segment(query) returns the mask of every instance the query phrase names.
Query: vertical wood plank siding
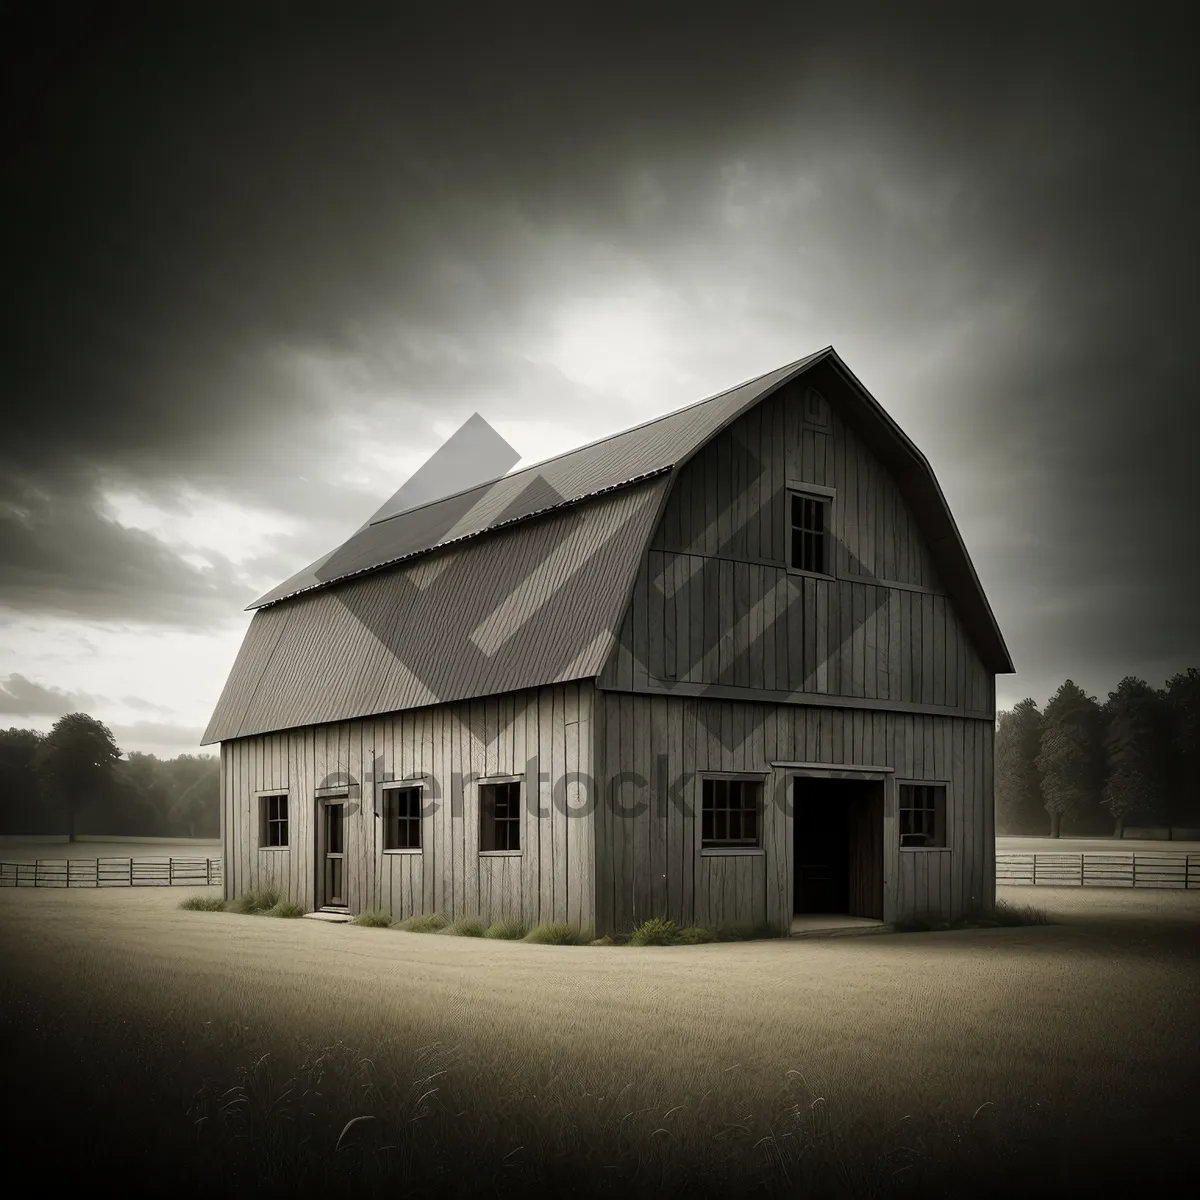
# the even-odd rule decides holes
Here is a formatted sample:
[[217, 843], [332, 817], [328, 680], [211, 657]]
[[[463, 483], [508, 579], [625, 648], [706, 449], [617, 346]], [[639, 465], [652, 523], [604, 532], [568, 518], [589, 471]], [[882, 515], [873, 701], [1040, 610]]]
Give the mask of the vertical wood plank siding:
[[[447, 917], [520, 918], [530, 925], [552, 920], [594, 927], [594, 821], [588, 807], [592, 762], [594, 688], [586, 681], [248, 738], [221, 743], [225, 895], [230, 899], [255, 888], [274, 887], [310, 912], [316, 906], [317, 788], [346, 785], [346, 891], [353, 913], [381, 907], [398, 919], [435, 910]], [[478, 853], [478, 794], [469, 777], [523, 776], [520, 855]], [[421, 852], [384, 852], [372, 770], [381, 782], [411, 778], [426, 785]], [[289, 844], [285, 850], [259, 847], [259, 796], [272, 790], [288, 794]]]
[[[771, 769], [772, 761], [892, 767], [897, 778], [948, 782], [948, 847], [943, 850], [899, 850], [894, 794], [871, 813], [883, 842], [885, 919], [890, 921], [931, 911], [951, 917], [994, 902], [993, 839], [990, 758], [993, 726], [976, 719], [608, 692], [598, 692], [594, 709], [598, 811], [596, 825], [596, 914], [598, 934], [624, 933], [650, 916], [665, 916], [683, 925], [765, 921], [781, 927], [790, 922], [793, 829], [789, 796], [780, 793], [787, 771]], [[730, 854], [700, 853], [701, 776], [705, 771], [758, 773], [766, 780], [761, 852]], [[855, 880], [866, 893], [872, 881]]]
[[[601, 687], [632, 690], [674, 681], [881, 700], [888, 704], [916, 704], [979, 713], [989, 711], [993, 680], [943, 592], [929, 551], [894, 479], [834, 410], [826, 431], [802, 424], [795, 390], [786, 388], [731, 425], [682, 469], [639, 572], [618, 643], [599, 680]], [[806, 483], [834, 489], [835, 581], [792, 573], [786, 568], [788, 518], [786, 488]], [[787, 431], [782, 448], [777, 440], [780, 427]]]
[[[641, 562], [613, 645], [595, 686], [590, 679], [225, 741], [221, 745], [224, 884], [228, 898], [271, 885], [310, 911], [316, 905], [317, 789], [339, 777], [347, 782], [346, 889], [350, 910], [384, 909], [398, 919], [422, 913], [578, 923], [600, 934], [620, 934], [653, 915], [683, 924], [790, 923], [794, 852], [789, 773], [771, 762], [888, 768], [887, 779], [866, 817], [883, 878], [852, 874], [854, 902], [892, 921], [932, 912], [950, 918], [994, 903], [993, 773], [995, 680], [961, 623], [899, 486], [865, 441], [829, 406], [817, 424], [804, 419], [803, 391], [789, 386], [737, 420], [682, 468]], [[700, 852], [702, 773], [751, 773], [764, 782], [761, 846], [749, 853]], [[787, 487], [806, 485], [833, 490], [832, 579], [789, 572]], [[479, 853], [478, 789], [470, 777], [522, 776], [521, 853]], [[946, 848], [916, 851], [899, 848], [896, 780], [947, 784]], [[406, 779], [426, 785], [420, 852], [384, 852], [378, 782]], [[259, 796], [274, 789], [289, 796], [289, 847], [280, 851], [259, 847]], [[345, 655], [346, 647], [297, 645], [296, 661], [316, 697], [322, 665]], [[231, 692], [233, 708], [280, 703], [273, 683], [263, 696]], [[506, 679], [492, 673], [481, 683], [502, 689]]]
[[[996, 684], [945, 594], [931, 554], [895, 479], [840, 414], [826, 405], [822, 423], [807, 422], [799, 384], [782, 390], [731, 425], [681, 470], [639, 571], [614, 650], [601, 673], [595, 712], [598, 808], [596, 820], [596, 908], [599, 932], [618, 933], [654, 914], [684, 922], [789, 922], [792, 884], [792, 825], [784, 772], [770, 768], [773, 760], [892, 768], [893, 776], [872, 819], [882, 840], [883, 880], [851, 879], [861, 905], [878, 908], [880, 883], [888, 921], [932, 911], [949, 917], [994, 902], [992, 763]], [[768, 785], [760, 854], [701, 854], [699, 843], [700, 772], [760, 772]], [[787, 571], [787, 488], [806, 484], [833, 490], [833, 580]], [[895, 778], [947, 782], [947, 849], [913, 852], [898, 847]], [[720, 688], [719, 696], [688, 694], [699, 687]]]

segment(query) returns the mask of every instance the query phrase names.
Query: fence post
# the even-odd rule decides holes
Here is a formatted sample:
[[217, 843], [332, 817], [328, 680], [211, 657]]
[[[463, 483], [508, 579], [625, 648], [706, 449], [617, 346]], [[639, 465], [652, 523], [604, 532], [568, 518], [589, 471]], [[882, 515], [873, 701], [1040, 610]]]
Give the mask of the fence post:
[[134, 886], [134, 873], [133, 866], [134, 868], [133, 858], [130, 856], [129, 863], [129, 885]]
[[35, 871], [34, 886], [36, 887], [40, 886], [39, 882], [40, 872], [40, 859], [35, 859]]
[[211, 886], [211, 870], [212, 862], [211, 858], [206, 856], [206, 884]]
[[1084, 855], [1081, 851], [1080, 856], [1080, 886], [1084, 885]]
[[173, 885], [173, 857], [168, 857], [168, 880], [169, 886]]
[[99, 857], [95, 861], [95, 866], [94, 887], [98, 888], [99, 882]]
[[1037, 882], [1036, 876], [1037, 864], [1037, 855], [1036, 852], [1032, 855], [1033, 862], [1032, 881], [1035, 886]]
[[1137, 887], [1136, 874], [1136, 853], [1131, 855], [1132, 861], [1132, 886]]

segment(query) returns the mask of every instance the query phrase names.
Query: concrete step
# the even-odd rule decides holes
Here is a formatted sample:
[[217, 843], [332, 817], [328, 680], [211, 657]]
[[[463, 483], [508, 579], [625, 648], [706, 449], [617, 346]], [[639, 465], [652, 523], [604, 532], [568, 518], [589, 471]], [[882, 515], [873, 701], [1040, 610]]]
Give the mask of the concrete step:
[[352, 920], [352, 916], [349, 912], [327, 911], [316, 911], [303, 914], [306, 918], [338, 923], [348, 923]]

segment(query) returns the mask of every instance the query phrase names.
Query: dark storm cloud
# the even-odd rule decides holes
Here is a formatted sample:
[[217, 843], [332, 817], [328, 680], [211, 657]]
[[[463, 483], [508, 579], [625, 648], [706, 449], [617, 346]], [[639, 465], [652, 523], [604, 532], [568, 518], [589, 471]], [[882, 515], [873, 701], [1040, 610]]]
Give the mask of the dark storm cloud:
[[[0, 601], [8, 610], [29, 614], [77, 615], [96, 621], [130, 621], [192, 630], [217, 624], [252, 591], [230, 561], [217, 550], [203, 549], [211, 567], [192, 566], [148, 532], [125, 528], [101, 515], [75, 491], [63, 487], [49, 494], [28, 482], [20, 492], [20, 502], [6, 502], [0, 494], [0, 561], [3, 565]], [[59, 483], [70, 478], [56, 472], [40, 479], [38, 484]]]
[[72, 712], [84, 711], [97, 703], [97, 698], [83, 692], [65, 690], [40, 684], [17, 673], [0, 680], [0, 715], [28, 717], [59, 717]]
[[[1196, 634], [1162, 596], [1196, 593], [1196, 535], [1176, 515], [1194, 508], [1190, 423], [1196, 388], [1181, 359], [1198, 321], [1194, 289], [1176, 266], [1195, 258], [1194, 84], [1169, 12], [1151, 22], [1007, 7], [995, 18], [953, 19], [962, 9], [847, 11], [839, 23], [795, 5], [762, 16], [690, 7], [680, 23], [626, 22], [619, 7], [496, 8], [491, 16], [300, 15], [302, 5], [278, 5], [219, 21], [143, 24], [98, 11], [80, 44], [25, 47], [13, 87], [22, 138], [10, 155], [2, 231], [9, 299], [0, 382], [11, 408], [0, 459], [0, 498], [29, 510], [34, 486], [74, 515], [39, 541], [7, 521], [4, 599], [15, 586], [22, 604], [142, 616], [164, 606], [182, 616], [245, 600], [227, 563], [206, 574], [86, 514], [98, 470], [164, 491], [181, 480], [226, 497], [357, 526], [400, 479], [317, 487], [333, 460], [353, 452], [349, 418], [417, 427], [477, 396], [602, 402], [521, 355], [565, 300], [604, 292], [632, 264], [699, 311], [718, 283], [743, 295], [732, 321], [795, 329], [794, 358], [830, 340], [929, 454], [964, 529], [988, 532], [986, 584], [1010, 641], [1031, 604], [1086, 603], [1073, 627], [1081, 648], [1118, 636], [1156, 650]], [[296, 354], [337, 364], [359, 408], [339, 409], [288, 372]], [[281, 579], [327, 548], [296, 536], [294, 558], [281, 540], [259, 564]], [[1142, 602], [1166, 616], [1131, 629], [1129, 576], [1143, 581]], [[695, 346], [699, 363], [720, 350], [717, 336]]]

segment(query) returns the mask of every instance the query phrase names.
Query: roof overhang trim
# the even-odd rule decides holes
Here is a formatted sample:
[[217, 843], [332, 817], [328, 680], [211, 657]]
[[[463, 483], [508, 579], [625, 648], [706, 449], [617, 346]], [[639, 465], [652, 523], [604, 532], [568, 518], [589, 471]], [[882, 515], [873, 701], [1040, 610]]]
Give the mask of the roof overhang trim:
[[572, 497], [556, 504], [511, 518], [439, 543], [373, 565], [304, 587], [264, 603], [257, 602], [246, 607], [245, 611], [264, 610], [303, 594], [329, 588], [351, 579], [393, 567], [399, 564], [536, 518], [549, 513], [560, 511], [665, 474], [674, 469], [674, 463], [663, 466], [580, 496]]

